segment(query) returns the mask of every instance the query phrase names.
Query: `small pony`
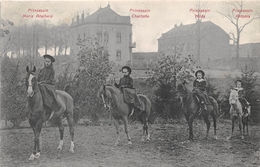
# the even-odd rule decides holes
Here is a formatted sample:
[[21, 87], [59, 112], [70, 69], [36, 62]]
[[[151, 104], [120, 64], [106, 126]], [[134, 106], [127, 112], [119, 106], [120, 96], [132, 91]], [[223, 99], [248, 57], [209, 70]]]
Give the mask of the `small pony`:
[[[97, 94], [97, 96], [101, 98], [106, 109], [111, 111], [111, 114], [114, 119], [114, 124], [116, 128], [117, 140], [116, 138], [115, 146], [119, 146], [119, 119], [123, 120], [125, 128], [125, 132], [127, 136], [128, 141], [128, 145], [132, 145], [132, 144], [128, 128], [129, 121], [128, 118], [130, 114], [128, 105], [124, 102], [123, 95], [123, 94], [119, 89], [114, 86], [110, 84], [106, 84], [101, 86]], [[140, 99], [141, 105], [143, 105], [144, 110], [142, 111], [136, 109], [135, 112], [138, 118], [142, 121], [143, 125], [143, 132], [142, 141], [150, 141], [150, 135], [148, 131], [148, 120], [151, 110], [151, 102], [146, 96], [141, 94], [137, 94], [138, 98]]]
[[[243, 110], [241, 102], [240, 103], [239, 98], [238, 91], [232, 89], [230, 93], [229, 99], [230, 107], [230, 114], [232, 122], [232, 133], [230, 137], [227, 138], [230, 139], [233, 137], [234, 125], [235, 120], [238, 119], [239, 124], [239, 128], [241, 137], [241, 139], [244, 139], [245, 127], [247, 128], [247, 136], [248, 134], [248, 117], [249, 115], [245, 115], [243, 114]], [[250, 107], [249, 109], [249, 113], [250, 115]], [[242, 124], [243, 126], [243, 132], [242, 129]]]
[[181, 100], [183, 105], [184, 115], [186, 119], [189, 126], [189, 140], [193, 141], [193, 123], [194, 119], [200, 115], [203, 117], [205, 122], [207, 126], [206, 139], [207, 139], [209, 131], [210, 126], [209, 115], [211, 115], [213, 119], [214, 127], [214, 133], [215, 139], [217, 139], [216, 132], [216, 128], [217, 124], [216, 124], [218, 112], [218, 104], [216, 100], [212, 97], [209, 96], [212, 105], [207, 104], [207, 109], [206, 111], [202, 111], [201, 114], [199, 114], [200, 108], [200, 103], [198, 99], [194, 93], [190, 92], [190, 90], [185, 86], [186, 82], [182, 82], [184, 83], [178, 85], [177, 88], [178, 96], [179, 96]]
[[34, 147], [33, 152], [28, 160], [32, 160], [40, 157], [40, 153], [41, 149], [40, 144], [40, 135], [42, 128], [42, 124], [46, 121], [50, 119], [54, 115], [56, 118], [57, 123], [59, 128], [60, 136], [60, 140], [59, 145], [57, 149], [62, 151], [63, 143], [64, 127], [62, 123], [62, 115], [66, 116], [69, 125], [69, 129], [71, 138], [70, 152], [74, 154], [74, 130], [73, 107], [74, 109], [73, 99], [67, 92], [60, 90], [56, 90], [58, 101], [60, 105], [60, 110], [54, 113], [50, 108], [45, 107], [44, 103], [43, 105], [43, 100], [41, 92], [38, 85], [37, 80], [35, 76], [36, 67], [32, 68], [34, 69], [30, 71], [28, 65], [26, 68], [27, 74], [26, 78], [27, 96], [28, 97], [27, 102], [27, 107], [29, 114], [29, 123], [33, 130], [34, 134]]

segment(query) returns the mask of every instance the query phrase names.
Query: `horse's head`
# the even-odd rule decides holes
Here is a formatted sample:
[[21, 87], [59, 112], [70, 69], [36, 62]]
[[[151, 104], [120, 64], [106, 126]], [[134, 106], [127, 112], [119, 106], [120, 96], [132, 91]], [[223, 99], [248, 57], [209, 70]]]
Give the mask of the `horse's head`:
[[231, 90], [230, 94], [229, 101], [231, 105], [235, 105], [238, 101], [239, 96], [238, 95], [238, 91], [234, 90]]
[[111, 97], [112, 99], [111, 93], [108, 89], [107, 91], [107, 85], [103, 84], [98, 91], [97, 96], [97, 97], [102, 99], [103, 104], [105, 108], [109, 110], [111, 107]]
[[27, 94], [28, 97], [33, 97], [33, 96], [36, 91], [35, 89], [37, 88], [37, 81], [35, 75], [36, 69], [35, 65], [33, 69], [34, 70], [29, 70], [29, 69], [28, 65], [26, 68], [27, 74], [25, 82], [26, 82]]
[[177, 85], [177, 95], [181, 102], [182, 101], [183, 101], [184, 96], [186, 96], [189, 92], [188, 88], [184, 85], [188, 82], [184, 81], [183, 83]]
[[177, 90], [179, 98], [181, 96], [183, 96], [189, 93], [189, 91], [187, 87], [185, 86], [186, 82], [186, 81], [182, 83], [177, 85]]

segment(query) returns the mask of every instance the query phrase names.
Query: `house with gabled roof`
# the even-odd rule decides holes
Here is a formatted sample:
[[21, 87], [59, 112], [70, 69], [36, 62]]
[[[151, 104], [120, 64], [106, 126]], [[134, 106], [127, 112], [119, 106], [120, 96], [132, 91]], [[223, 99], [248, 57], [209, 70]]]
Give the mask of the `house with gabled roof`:
[[76, 59], [79, 48], [77, 45], [78, 39], [87, 39], [95, 40], [100, 45], [107, 49], [110, 56], [110, 60], [115, 62], [118, 65], [125, 65], [127, 61], [131, 60], [132, 49], [134, 46], [132, 42], [132, 26], [130, 16], [122, 16], [117, 13], [111, 9], [109, 3], [106, 7], [102, 8], [100, 7], [97, 11], [90, 15], [86, 16], [83, 11], [80, 17], [77, 13], [77, 16], [72, 21], [70, 28], [70, 48], [71, 46], [70, 53]]
[[[210, 21], [200, 22], [197, 21], [196, 23], [190, 24], [185, 25], [181, 24], [179, 26], [175, 25], [172, 29], [162, 34], [158, 41], [158, 52], [170, 55], [179, 54], [183, 56], [190, 56], [205, 65], [212, 60], [221, 59], [230, 59], [230, 50], [229, 43], [230, 39], [229, 36], [222, 28]], [[199, 22], [200, 23], [199, 28], [198, 27]], [[198, 34], [198, 29], [200, 30]], [[200, 42], [200, 46], [198, 45]]]

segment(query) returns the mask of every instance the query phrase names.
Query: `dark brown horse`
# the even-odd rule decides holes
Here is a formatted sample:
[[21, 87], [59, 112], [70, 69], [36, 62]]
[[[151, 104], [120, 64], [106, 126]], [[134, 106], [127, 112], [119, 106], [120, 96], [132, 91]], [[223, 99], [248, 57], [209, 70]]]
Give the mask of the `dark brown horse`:
[[[106, 84], [108, 85], [102, 85], [99, 90], [97, 95], [102, 99], [105, 108], [112, 112], [111, 113], [111, 114], [114, 119], [114, 124], [116, 128], [117, 139], [116, 140], [115, 145], [117, 146], [119, 143], [119, 119], [123, 120], [125, 128], [125, 132], [127, 136], [129, 146], [130, 145], [132, 145], [128, 127], [128, 124], [130, 112], [128, 105], [124, 102], [123, 95], [123, 93], [117, 88], [112, 85]], [[144, 110], [143, 111], [136, 109], [135, 110], [134, 115], [138, 115], [137, 116], [143, 123], [143, 132], [142, 141], [150, 141], [150, 135], [148, 131], [148, 118], [150, 114], [151, 110], [151, 103], [149, 99], [144, 95], [140, 94], [137, 94], [138, 98], [140, 99], [141, 105], [143, 105]]]
[[53, 116], [55, 117], [59, 128], [60, 136], [60, 140], [59, 145], [57, 149], [61, 150], [63, 145], [63, 141], [64, 127], [62, 123], [62, 118], [64, 115], [67, 119], [69, 125], [69, 129], [71, 138], [71, 141], [70, 152], [74, 153], [74, 131], [73, 108], [73, 100], [71, 96], [67, 93], [65, 91], [57, 90], [56, 91], [57, 95], [57, 99], [60, 105], [61, 106], [59, 111], [54, 111], [43, 104], [43, 100], [41, 92], [38, 85], [37, 80], [34, 74], [36, 70], [35, 66], [33, 70], [29, 70], [29, 69], [28, 65], [26, 68], [27, 74], [26, 80], [27, 94], [28, 99], [27, 104], [27, 108], [29, 116], [29, 123], [33, 130], [34, 134], [34, 147], [33, 152], [29, 159], [29, 160], [33, 160], [35, 158], [39, 158], [41, 149], [40, 144], [40, 135], [42, 128], [42, 124]]
[[181, 84], [180, 83], [177, 87], [177, 90], [183, 104], [183, 107], [185, 119], [186, 119], [189, 126], [189, 140], [193, 140], [193, 120], [199, 116], [203, 117], [205, 123], [206, 123], [207, 126], [206, 139], [208, 136], [210, 126], [210, 122], [208, 118], [210, 114], [212, 116], [214, 125], [214, 134], [216, 139], [217, 139], [216, 132], [216, 123], [218, 111], [218, 106], [217, 102], [214, 98], [210, 97], [210, 102], [211, 100], [212, 105], [207, 105], [207, 110], [205, 111], [203, 110], [200, 114], [200, 103], [198, 99], [194, 93], [190, 92], [190, 91], [185, 85], [185, 83]]

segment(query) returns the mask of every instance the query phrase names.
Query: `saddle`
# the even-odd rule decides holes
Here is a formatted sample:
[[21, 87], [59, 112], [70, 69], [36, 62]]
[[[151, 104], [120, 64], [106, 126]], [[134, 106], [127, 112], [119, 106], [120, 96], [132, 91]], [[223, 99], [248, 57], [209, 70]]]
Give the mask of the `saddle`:
[[[199, 116], [202, 112], [203, 110], [203, 105], [201, 105], [202, 103], [201, 97], [200, 97], [195, 93], [193, 93], [195, 97], [200, 105], [199, 104], [200, 107], [198, 113]], [[209, 96], [209, 102], [211, 103], [207, 104], [204, 105], [212, 105], [213, 103], [213, 101], [211, 100], [213, 100], [211, 96]]]
[[132, 110], [130, 114], [130, 116], [133, 115], [134, 109], [135, 108], [139, 109], [143, 111], [145, 108], [144, 104], [142, 103], [141, 102], [140, 98], [137, 96], [136, 91], [137, 90], [129, 88], [125, 88], [121, 91], [123, 92], [123, 96], [124, 102], [128, 104], [130, 110]]

